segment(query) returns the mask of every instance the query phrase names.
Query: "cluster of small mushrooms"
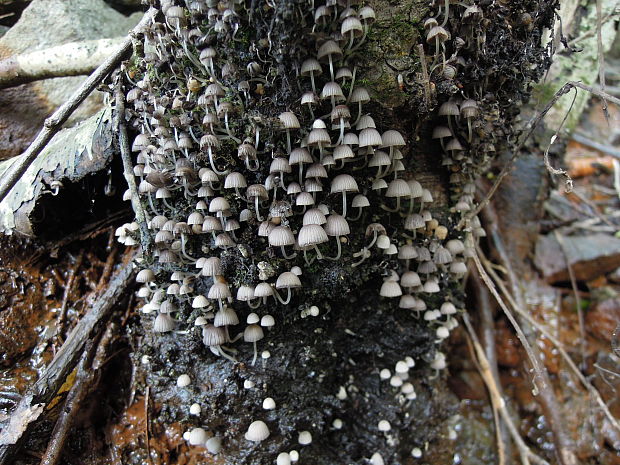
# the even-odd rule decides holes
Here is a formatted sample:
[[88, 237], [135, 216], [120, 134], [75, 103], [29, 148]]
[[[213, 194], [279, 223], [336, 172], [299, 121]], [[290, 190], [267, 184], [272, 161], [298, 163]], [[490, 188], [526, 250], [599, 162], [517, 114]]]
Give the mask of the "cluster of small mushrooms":
[[[370, 115], [371, 91], [360, 85], [357, 59], [375, 19], [375, 10], [357, 0], [312, 1], [310, 45], [297, 65], [297, 82], [290, 85], [299, 91], [295, 107], [271, 114], [260, 113], [267, 99], [277, 94], [269, 68], [269, 41], [251, 45], [245, 56], [232, 58], [221, 54], [218, 44], [243, 40], [243, 22], [248, 18], [248, 2], [236, 0], [161, 0], [161, 15], [144, 34], [138, 72], [126, 95], [131, 123], [137, 133], [132, 146], [140, 200], [147, 213], [154, 249], [144, 250], [137, 279], [142, 286], [138, 292], [153, 332], [188, 337], [198, 334], [210, 352], [232, 364], [244, 362], [257, 371], [279, 354], [260, 349], [271, 328], [282, 323], [278, 307], [294, 305], [310, 315], [319, 315], [319, 307], [295, 300], [309, 275], [324, 263], [336, 261], [354, 273], [372, 262], [383, 261], [388, 264], [377, 293], [431, 327], [439, 345], [457, 325], [457, 309], [449, 293], [440, 293], [467, 273], [466, 261], [474, 252], [474, 240], [485, 233], [475, 217], [460, 240], [433, 216], [433, 194], [413, 177], [409, 167], [416, 156], [402, 131], [383, 126]], [[445, 153], [443, 165], [471, 165], [464, 147], [477, 138], [474, 125], [480, 109], [474, 99], [452, 99], [438, 107], [439, 123], [432, 132]], [[424, 24], [428, 54], [434, 57], [430, 73], [455, 74], [459, 65], [458, 55], [447, 57], [445, 43], [451, 38], [446, 26], [450, 1]], [[408, 402], [417, 396], [407, 374], [417, 362], [407, 356], [391, 369], [377, 370], [377, 375]], [[474, 186], [462, 168], [450, 179], [457, 190], [456, 217], [472, 209]], [[186, 432], [187, 441], [217, 454], [223, 446], [222, 437], [208, 435], [203, 427]], [[255, 442], [267, 441], [273, 428], [259, 417], [246, 427], [245, 440]], [[119, 240], [128, 246], [140, 244], [139, 227], [133, 222], [118, 229]], [[302, 459], [303, 453], [291, 449], [278, 454], [273, 463], [285, 465]], [[254, 274], [225, 265], [233, 256], [252, 261]], [[481, 18], [480, 8], [470, 7], [460, 14], [465, 25]], [[436, 350], [431, 366], [438, 371], [446, 367], [445, 355]], [[276, 408], [278, 393], [270, 393], [261, 406], [267, 410]], [[298, 446], [312, 443], [313, 431], [299, 431]], [[377, 422], [378, 432], [388, 432], [391, 424], [384, 419]], [[191, 383], [186, 373], [176, 381], [181, 388]], [[377, 452], [370, 459], [374, 465], [385, 463]], [[198, 402], [190, 407], [191, 414], [201, 415]], [[332, 426], [337, 429], [347, 427], [337, 417]], [[414, 457], [422, 455], [419, 447], [411, 451]], [[344, 386], [335, 396], [347, 396]], [[266, 0], [260, 8], [274, 7]], [[179, 315], [191, 315], [189, 322]]]

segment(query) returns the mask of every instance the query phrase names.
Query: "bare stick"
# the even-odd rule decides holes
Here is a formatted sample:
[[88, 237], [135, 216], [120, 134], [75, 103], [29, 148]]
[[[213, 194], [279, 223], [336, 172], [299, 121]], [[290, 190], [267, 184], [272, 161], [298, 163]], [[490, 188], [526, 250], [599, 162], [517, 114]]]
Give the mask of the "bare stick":
[[106, 291], [79, 322], [69, 336], [55, 357], [39, 378], [23, 397], [11, 416], [9, 425], [0, 432], [0, 465], [7, 465], [18, 448], [30, 424], [35, 421], [42, 412], [44, 408], [54, 397], [66, 378], [76, 365], [86, 343], [92, 336], [95, 331], [109, 316], [120, 298], [133, 282], [134, 271], [131, 261], [132, 256], [129, 256], [113, 278]]
[[421, 65], [422, 71], [422, 77], [424, 89], [425, 103], [426, 101], [427, 106], [430, 105], [430, 101], [431, 97], [430, 92], [430, 79], [428, 73], [427, 67], [426, 58], [423, 45], [419, 44], [417, 47], [420, 58]]
[[522, 465], [529, 465], [530, 461], [537, 464], [549, 464], [546, 461], [531, 451], [522, 438], [509, 413], [506, 408], [506, 404], [491, 373], [488, 361], [470, 321], [467, 313], [463, 313], [463, 318], [467, 331], [475, 350], [475, 354], [480, 370], [479, 370], [491, 397], [491, 402], [500, 413], [511, 434], [513, 440], [517, 446], [520, 456]]
[[19, 55], [15, 55], [0, 61], [0, 89], [12, 87], [26, 83], [49, 78], [84, 75], [90, 74], [94, 70], [122, 45], [123, 38], [106, 38], [102, 39], [67, 43], [62, 45]]
[[136, 216], [136, 220], [140, 228], [141, 244], [143, 252], [151, 251], [152, 239], [147, 226], [147, 218], [139, 197], [134, 175], [130, 149], [125, 120], [125, 99], [122, 87], [120, 76], [115, 86], [116, 114], [116, 124], [119, 134], [119, 143], [121, 156], [123, 164], [123, 173], [131, 194], [131, 202], [132, 208]]
[[526, 311], [518, 305], [514, 298], [510, 293], [503, 282], [495, 272], [489, 261], [481, 253], [481, 260], [486, 270], [496, 283], [514, 311], [526, 320], [537, 330], [554, 344], [568, 365], [599, 406], [613, 427], [620, 433], [620, 424], [610, 411], [598, 391], [581, 372], [564, 347], [564, 346], [553, 334], [548, 331]]
[[76, 375], [75, 381], [68, 395], [64, 406], [52, 432], [52, 436], [45, 453], [39, 465], [56, 465], [61, 457], [63, 448], [72, 426], [73, 420], [87, 395], [96, 375], [97, 371], [101, 368], [106, 357], [108, 347], [115, 334], [115, 325], [110, 324], [98, 345], [89, 342], [89, 347], [83, 353]]
[[43, 128], [32, 143], [11, 168], [11, 172], [6, 174], [0, 187], [0, 201], [2, 201], [47, 144], [77, 108], [121, 61], [131, 49], [133, 37], [141, 32], [155, 17], [157, 10], [152, 7], [147, 11], [142, 19], [124, 40], [117, 51], [113, 54], [91, 74], [70, 99], [57, 109], [55, 113], [45, 120]]

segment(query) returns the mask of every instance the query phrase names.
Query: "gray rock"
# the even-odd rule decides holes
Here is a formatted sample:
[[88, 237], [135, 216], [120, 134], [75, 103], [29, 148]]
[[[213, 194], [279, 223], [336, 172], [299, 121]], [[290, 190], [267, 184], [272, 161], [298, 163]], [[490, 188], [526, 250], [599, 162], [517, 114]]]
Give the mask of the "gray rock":
[[620, 266], [620, 239], [606, 234], [594, 234], [576, 237], [563, 236], [564, 252], [554, 234], [540, 236], [537, 242], [535, 250], [535, 264], [546, 280], [551, 283], [569, 280], [567, 261], [570, 265], [578, 281], [588, 281], [614, 270]]
[[[123, 36], [139, 21], [140, 13], [127, 17], [110, 7], [102, 0], [33, 0], [23, 13], [20, 19], [0, 40], [0, 59], [23, 52], [39, 50], [75, 41]], [[38, 131], [44, 119], [48, 116], [60, 105], [64, 103], [85, 78], [84, 76], [50, 79], [3, 90], [0, 95], [0, 159], [17, 155], [25, 149]], [[82, 104], [68, 123], [70, 125], [93, 114], [101, 107], [102, 99], [101, 94], [95, 93]]]

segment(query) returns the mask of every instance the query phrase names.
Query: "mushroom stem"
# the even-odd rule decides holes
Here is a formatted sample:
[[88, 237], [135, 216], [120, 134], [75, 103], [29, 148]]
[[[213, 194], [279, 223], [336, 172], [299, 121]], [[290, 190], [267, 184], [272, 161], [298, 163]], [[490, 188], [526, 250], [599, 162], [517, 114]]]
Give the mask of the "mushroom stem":
[[328, 56], [329, 58], [330, 72], [331, 79], [332, 83], [335, 79], [334, 78], [334, 73], [332, 55], [330, 54]]
[[445, 15], [443, 23], [442, 22], [441, 27], [445, 27], [448, 21], [449, 17], [449, 6], [450, 0], [445, 0]]
[[400, 197], [396, 197], [396, 205], [393, 209], [383, 204], [381, 204], [381, 208], [386, 211], [391, 212], [396, 212], [400, 210]]
[[365, 246], [361, 251], [354, 254], [352, 255], [355, 257], [360, 256], [362, 257], [359, 261], [354, 263], [350, 266], [355, 267], [356, 267], [360, 265], [369, 257], [370, 257], [370, 252]]
[[309, 266], [313, 263], [314, 259], [308, 259], [307, 253], [307, 249], [304, 248], [303, 252], [304, 256], [304, 259], [307, 265]]
[[371, 242], [368, 246], [365, 247], [365, 249], [369, 249], [372, 248], [376, 241], [378, 236], [377, 230], [375, 228], [373, 231], [373, 238]]
[[258, 196], [255, 196], [254, 203], [255, 211], [257, 220], [259, 221], [263, 221], [263, 219], [260, 214], [259, 207], [259, 200]]
[[283, 305], [287, 305], [290, 301], [292, 296], [292, 293], [290, 288], [287, 288], [287, 295], [286, 299], [282, 299], [282, 298], [275, 288], [274, 289], [274, 294], [279, 302]]
[[254, 366], [255, 365], [257, 357], [257, 348], [256, 341], [254, 341], [253, 343], [254, 357], [253, 355], [252, 366]]
[[285, 248], [285, 246], [281, 245], [283, 246], [280, 246], [282, 254], [285, 259], [291, 259], [295, 257], [296, 255], [297, 254], [293, 252], [291, 255], [287, 255]]
[[208, 150], [209, 156], [209, 160], [211, 167], [216, 174], [221, 176], [222, 175], [226, 174], [226, 171], [219, 171], [216, 166], [214, 162], [213, 156], [213, 152], [212, 147], [209, 147]]
[[186, 243], [187, 239], [185, 234], [181, 234], [181, 249], [183, 256], [189, 260], [190, 262], [195, 263], [196, 259], [189, 255], [186, 251]]
[[349, 220], [354, 221], [358, 221], [360, 218], [362, 214], [362, 210], [364, 210], [360, 207], [359, 206], [357, 214], [353, 217], [350, 217]]
[[290, 132], [289, 129], [286, 129], [287, 141], [287, 153], [290, 154], [291, 150]]
[[342, 194], [342, 204], [343, 208], [342, 209], [343, 211], [342, 216], [346, 218], [347, 212], [346, 192], [347, 191], [343, 191]]
[[148, 192], [148, 196], [149, 204], [151, 209], [155, 215], [155, 216], [159, 216], [158, 210], [154, 207], [154, 204], [152, 198], [152, 193], [150, 192]]
[[310, 72], [311, 82], [313, 91], [316, 95], [316, 87], [314, 77], [314, 72]]
[[317, 254], [317, 260], [322, 260], [324, 258], [321, 253], [317, 245], [315, 243], [314, 246], [313, 246]]
[[341, 245], [340, 236], [336, 236], [337, 250], [337, 254], [335, 257], [331, 257], [325, 256], [325, 259], [330, 260], [339, 260], [339, 259], [341, 256], [341, 252], [342, 248]]
[[360, 100], [358, 103], [358, 114], [356, 119], [351, 125], [352, 128], [356, 126], [360, 119], [362, 114], [362, 103]]

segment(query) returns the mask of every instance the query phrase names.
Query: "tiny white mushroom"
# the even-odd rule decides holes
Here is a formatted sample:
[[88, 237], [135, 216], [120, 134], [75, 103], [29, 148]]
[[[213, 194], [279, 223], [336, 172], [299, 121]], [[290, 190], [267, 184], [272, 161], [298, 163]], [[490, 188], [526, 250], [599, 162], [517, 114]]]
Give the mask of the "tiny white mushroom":
[[334, 428], [334, 429], [338, 430], [342, 429], [343, 425], [343, 421], [340, 419], [338, 418], [333, 421], [332, 425]]
[[250, 380], [244, 380], [244, 388], [246, 389], [250, 389], [254, 387], [255, 387], [255, 382], [254, 382]]
[[379, 373], [381, 379], [384, 380], [390, 379], [391, 375], [391, 373], [389, 369], [385, 368], [380, 371], [380, 375]]
[[269, 437], [270, 433], [268, 427], [262, 420], [258, 420], [251, 423], [246, 433], [245, 434], [245, 438], [250, 441], [257, 442], [262, 441]]
[[310, 315], [314, 317], [318, 316], [320, 312], [318, 307], [313, 305], [313, 306], [310, 307], [309, 311]]
[[384, 465], [384, 461], [382, 455], [377, 452], [375, 452], [371, 457], [370, 459], [371, 465]]
[[190, 385], [191, 383], [191, 378], [186, 374], [181, 374], [177, 379], [176, 383], [178, 387], [185, 387]]
[[274, 399], [270, 397], [268, 397], [264, 399], [262, 403], [262, 408], [266, 410], [272, 410], [276, 408], [276, 404]]
[[421, 458], [422, 456], [422, 452], [420, 448], [416, 447], [417, 448], [413, 448], [411, 453], [412, 457], [417, 458]]
[[205, 445], [209, 453], [214, 454], [218, 454], [221, 450], [221, 438], [217, 437], [211, 437], [206, 441]]
[[310, 432], [308, 431], [301, 431], [299, 434], [298, 439], [298, 443], [301, 445], [308, 445], [312, 443], [312, 436]]
[[379, 420], [378, 427], [379, 431], [386, 432], [390, 430], [391, 428], [391, 427], [390, 423], [386, 420], [381, 420], [380, 422]]
[[190, 406], [189, 413], [192, 415], [199, 415], [201, 412], [201, 406], [197, 403], [195, 403]]
[[299, 453], [295, 450], [291, 450], [289, 453], [290, 458], [292, 462], [297, 462], [299, 459]]
[[276, 461], [276, 465], [290, 465], [291, 463], [291, 459], [290, 454], [286, 452], [281, 452], [277, 457]]
[[208, 438], [205, 430], [201, 428], [195, 428], [190, 431], [189, 437], [189, 441], [190, 445], [202, 445], [206, 442]]

